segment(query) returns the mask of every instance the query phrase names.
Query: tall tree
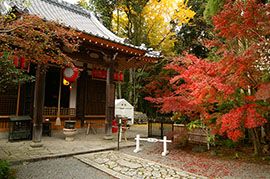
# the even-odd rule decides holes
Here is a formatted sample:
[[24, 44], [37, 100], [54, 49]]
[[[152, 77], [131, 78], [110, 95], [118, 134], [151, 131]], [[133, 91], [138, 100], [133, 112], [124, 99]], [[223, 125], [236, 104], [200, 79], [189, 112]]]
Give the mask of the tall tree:
[[[130, 39], [133, 44], [140, 45], [143, 43], [147, 45], [146, 46], [154, 48], [156, 50], [162, 50], [163, 53], [167, 55], [173, 55], [173, 50], [175, 39], [175, 29], [181, 25], [188, 22], [194, 15], [195, 13], [187, 7], [186, 3], [182, 1], [171, 1], [163, 0], [159, 1], [155, 0], [150, 0], [148, 1], [140, 1], [139, 3], [135, 1], [127, 1], [123, 3], [118, 14], [115, 13], [114, 19], [113, 23], [115, 32], [119, 28], [119, 34]], [[135, 106], [136, 106], [138, 99], [138, 93], [133, 93], [140, 90], [142, 86], [140, 85], [142, 78], [141, 77], [146, 75], [145, 70], [149, 68], [143, 68], [135, 73], [133, 71], [135, 70], [130, 70], [129, 75], [130, 78], [128, 87], [125, 88], [129, 89], [129, 95], [127, 95], [130, 99]]]
[[175, 42], [175, 47], [174, 47], [177, 54], [181, 54], [185, 51], [191, 54], [193, 54], [197, 56], [197, 57], [206, 58], [208, 54], [208, 50], [206, 46], [205, 48], [204, 41], [206, 39], [211, 39], [212, 34], [211, 29], [212, 31], [212, 26], [208, 24], [207, 23], [204, 18], [203, 15], [207, 1], [208, 0], [188, 0], [188, 6], [197, 14], [189, 21], [191, 22], [182, 25], [180, 29], [176, 31], [177, 33], [177, 38]]
[[5, 16], [0, 16], [0, 48], [2, 52], [11, 52], [15, 55], [18, 55], [26, 58], [26, 61], [30, 61], [36, 63], [40, 63], [45, 64], [50, 63], [54, 63], [62, 65], [72, 65], [72, 59], [64, 52], [70, 52], [76, 50], [78, 46], [78, 42], [77, 37], [80, 34], [71, 29], [67, 29], [56, 23], [52, 22], [46, 21], [36, 16], [24, 14], [25, 15], [20, 15], [15, 13], [14, 18], [10, 19]]
[[[268, 93], [263, 93], [269, 81], [265, 80], [265, 72], [269, 77], [269, 67], [270, 61], [268, 49], [270, 30], [269, 28], [270, 24], [269, 4], [258, 3], [253, 0], [244, 1], [230, 1], [226, 4], [221, 12], [214, 17], [213, 21], [217, 40], [208, 45], [219, 47], [217, 53], [221, 58], [217, 61], [212, 61], [202, 60], [190, 55], [175, 59], [166, 69], [174, 70], [177, 74], [170, 80], [170, 87], [172, 90], [161, 96], [147, 99], [153, 102], [161, 105], [161, 109], [165, 112], [178, 111], [187, 114], [199, 113], [200, 117], [214, 132], [222, 135], [225, 134], [231, 139], [236, 141], [243, 138], [245, 129], [249, 130], [251, 134], [255, 154], [261, 154], [262, 150], [260, 136], [258, 127], [270, 122], [266, 112], [269, 110], [269, 97]], [[224, 104], [229, 104], [226, 109], [220, 110], [216, 107]], [[260, 101], [263, 99], [267, 101]]]
[[113, 12], [116, 8], [118, 1], [122, 1], [120, 0], [84, 0], [80, 0], [78, 3], [78, 4], [86, 9], [93, 10], [91, 11], [95, 12], [100, 19], [103, 23], [108, 29], [112, 29], [112, 24]]
[[[120, 18], [119, 22], [115, 13], [114, 20], [114, 30], [120, 25], [120, 35], [122, 35], [129, 38], [134, 44], [139, 45], [142, 43], [157, 50], [162, 50], [166, 54], [172, 54], [175, 40], [175, 29], [179, 28], [182, 25], [189, 22], [189, 20], [196, 14], [188, 7], [187, 2], [189, 1], [182, 1], [174, 0], [176, 1], [160, 0], [146, 0], [139, 3], [135, 1], [128, 1], [124, 3], [120, 9]], [[120, 24], [117, 24], [118, 21]]]
[[[117, 31], [118, 35], [121, 35], [128, 38], [132, 44], [140, 46], [143, 43], [147, 43], [147, 39], [145, 39], [145, 30], [144, 28], [145, 20], [143, 16], [143, 10], [148, 2], [148, 0], [138, 1], [133, 1], [123, 0], [122, 2], [118, 4], [117, 14], [114, 15], [116, 15], [114, 19], [116, 23], [115, 30]], [[128, 81], [123, 86], [126, 90], [124, 95], [128, 101], [136, 107], [137, 105], [137, 96], [136, 89], [138, 78], [138, 73], [135, 73], [135, 69], [129, 69], [128, 73], [126, 73], [128, 77]], [[124, 27], [120, 24], [121, 22], [125, 22]]]

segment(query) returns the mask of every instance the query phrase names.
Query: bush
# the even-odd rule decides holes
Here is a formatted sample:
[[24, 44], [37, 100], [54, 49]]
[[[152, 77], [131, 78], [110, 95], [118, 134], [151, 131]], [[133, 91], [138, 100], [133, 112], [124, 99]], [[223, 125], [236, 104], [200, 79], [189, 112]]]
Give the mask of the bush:
[[222, 143], [224, 144], [222, 145], [228, 148], [235, 148], [237, 145], [238, 144], [233, 141], [229, 139], [224, 140]]
[[148, 118], [147, 115], [141, 112], [139, 112], [135, 111], [134, 114], [134, 123], [137, 124], [143, 124], [147, 123]]
[[0, 160], [0, 178], [3, 179], [11, 179], [15, 178], [13, 175], [11, 168], [10, 170], [10, 165], [7, 161], [3, 160]]

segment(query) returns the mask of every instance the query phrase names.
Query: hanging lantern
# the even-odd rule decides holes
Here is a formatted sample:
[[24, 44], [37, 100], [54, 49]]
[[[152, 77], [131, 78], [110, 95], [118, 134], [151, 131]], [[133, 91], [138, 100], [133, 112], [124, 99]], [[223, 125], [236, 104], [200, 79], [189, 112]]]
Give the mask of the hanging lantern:
[[69, 68], [65, 68], [63, 74], [65, 80], [71, 83], [74, 82], [75, 82], [79, 75], [79, 69], [75, 67], [67, 67]]
[[24, 69], [25, 67], [25, 59], [26, 58], [22, 57], [20, 59], [20, 65], [21, 69]]
[[71, 83], [68, 81], [67, 81], [64, 77], [63, 80], [63, 85], [67, 86]]
[[[100, 79], [106, 79], [107, 75], [107, 71], [106, 70], [92, 69], [92, 73], [91, 73], [93, 78]], [[123, 72], [115, 72], [114, 75], [114, 80], [117, 81], [123, 81], [124, 75], [123, 77]]]
[[25, 57], [21, 57], [14, 55], [13, 58], [13, 64], [14, 64], [16, 68], [25, 69], [29, 68], [30, 64], [29, 61], [27, 65]]
[[16, 67], [20, 66], [19, 65], [19, 57], [18, 56], [14, 56], [13, 63], [15, 66]]

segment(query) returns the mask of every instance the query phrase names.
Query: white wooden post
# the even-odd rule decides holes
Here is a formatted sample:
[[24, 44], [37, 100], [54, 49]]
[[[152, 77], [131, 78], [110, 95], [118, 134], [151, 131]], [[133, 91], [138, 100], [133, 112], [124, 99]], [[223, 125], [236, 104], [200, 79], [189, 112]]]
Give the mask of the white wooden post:
[[134, 153], [136, 153], [140, 151], [141, 151], [140, 144], [140, 135], [139, 134], [135, 136], [137, 137], [135, 138], [136, 142], [136, 147], [134, 151]]
[[172, 142], [171, 140], [167, 140], [167, 137], [165, 136], [164, 135], [163, 140], [158, 139], [154, 138], [140, 138], [140, 135], [136, 135], [136, 139], [135, 137], [136, 143], [136, 147], [134, 151], [134, 153], [136, 153], [142, 150], [140, 147], [140, 140], [143, 141], [151, 142], [154, 143], [159, 142], [163, 142], [163, 149], [162, 156], [166, 156], [169, 152], [167, 149], [167, 144], [168, 142]]
[[166, 139], [168, 138], [165, 136], [163, 138], [163, 149], [162, 156], [166, 156], [169, 152], [167, 149], [167, 142], [169, 142], [171, 141]]
[[121, 117], [118, 122], [119, 123], [118, 125], [118, 129], [119, 131], [118, 130], [119, 134], [119, 142], [121, 142], [122, 136], [122, 122]]

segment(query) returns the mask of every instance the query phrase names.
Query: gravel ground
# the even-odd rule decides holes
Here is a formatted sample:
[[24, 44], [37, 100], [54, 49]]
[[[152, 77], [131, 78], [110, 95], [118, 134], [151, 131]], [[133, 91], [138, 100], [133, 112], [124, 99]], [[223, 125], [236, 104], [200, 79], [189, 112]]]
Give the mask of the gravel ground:
[[129, 148], [121, 149], [122, 152], [150, 160], [167, 165], [189, 172], [208, 177], [213, 178], [229, 178], [252, 179], [257, 178], [266, 179], [270, 179], [270, 163], [268, 165], [249, 163], [243, 162], [236, 160], [224, 160], [212, 157], [203, 157], [203, 155], [199, 153], [192, 153], [177, 149], [177, 150], [171, 145], [169, 143], [169, 149], [170, 153], [165, 157], [161, 157], [162, 149], [162, 144], [158, 143], [149, 143], [145, 142], [142, 147], [144, 149], [138, 153], [134, 153], [133, 150], [136, 148]]
[[20, 165], [16, 165], [12, 167], [16, 170], [16, 175], [17, 179], [114, 179], [114, 177], [102, 172], [99, 170], [89, 166], [76, 159], [71, 157], [66, 157], [68, 158], [61, 158], [45, 160], [35, 162], [25, 163]]

